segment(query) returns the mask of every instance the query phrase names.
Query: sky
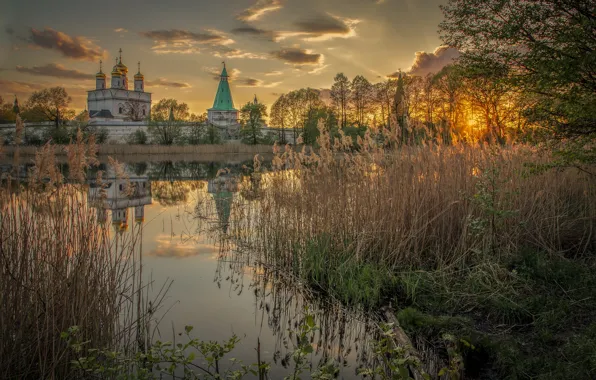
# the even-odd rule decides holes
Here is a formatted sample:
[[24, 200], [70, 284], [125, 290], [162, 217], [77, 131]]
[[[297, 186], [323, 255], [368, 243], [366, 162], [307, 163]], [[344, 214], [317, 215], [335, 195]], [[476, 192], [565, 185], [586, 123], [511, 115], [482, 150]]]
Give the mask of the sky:
[[453, 50], [442, 47], [437, 30], [443, 15], [438, 7], [447, 0], [155, 0], [99, 1], [95, 2], [75, 0], [9, 0], [0, 3], [0, 96], [11, 102], [15, 93], [23, 100], [33, 91], [52, 86], [64, 86], [73, 99], [72, 107], [78, 110], [86, 108], [86, 91], [95, 89], [95, 74], [99, 69], [99, 61], [103, 60], [103, 71], [109, 74], [120, 49], [123, 61], [129, 68], [129, 80], [131, 84], [139, 62], [146, 81], [145, 90], [151, 92], [154, 103], [163, 98], [174, 98], [187, 103], [193, 113], [201, 114], [212, 105], [223, 60], [231, 76], [233, 99], [237, 109], [256, 96], [268, 106], [281, 94], [303, 87], [322, 89], [331, 87], [335, 74], [342, 72], [350, 78], [361, 74], [374, 83], [382, 80], [399, 70], [420, 74], [438, 70], [455, 56]]

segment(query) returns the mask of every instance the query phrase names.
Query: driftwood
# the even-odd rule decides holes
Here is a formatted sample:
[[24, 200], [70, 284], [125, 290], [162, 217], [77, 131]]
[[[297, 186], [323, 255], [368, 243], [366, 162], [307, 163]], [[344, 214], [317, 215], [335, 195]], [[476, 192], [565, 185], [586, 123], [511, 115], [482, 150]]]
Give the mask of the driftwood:
[[425, 380], [421, 357], [419, 353], [413, 345], [410, 339], [401, 327], [398, 320], [390, 309], [386, 307], [381, 309], [387, 322], [392, 324], [396, 344], [406, 349], [407, 354], [411, 357], [415, 358], [420, 363], [420, 367], [409, 366], [410, 376], [417, 380]]

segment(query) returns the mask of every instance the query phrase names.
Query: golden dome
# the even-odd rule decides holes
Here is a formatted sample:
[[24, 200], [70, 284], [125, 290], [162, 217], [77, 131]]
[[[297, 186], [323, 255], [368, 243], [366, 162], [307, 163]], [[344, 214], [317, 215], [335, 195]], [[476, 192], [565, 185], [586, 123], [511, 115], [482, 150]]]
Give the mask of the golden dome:
[[106, 78], [106, 74], [100, 71], [100, 73], [99, 71], [96, 75], [96, 78]]
[[117, 65], [113, 68], [111, 75], [112, 73], [112, 76], [121, 76], [122, 74]]
[[128, 73], [128, 69], [126, 65], [124, 65], [121, 61], [117, 64], [117, 68], [122, 72], [122, 74], [126, 75]]
[[137, 73], [136, 75], [135, 73], [134, 79], [137, 80], [143, 80], [144, 78], [143, 74], [139, 73]]

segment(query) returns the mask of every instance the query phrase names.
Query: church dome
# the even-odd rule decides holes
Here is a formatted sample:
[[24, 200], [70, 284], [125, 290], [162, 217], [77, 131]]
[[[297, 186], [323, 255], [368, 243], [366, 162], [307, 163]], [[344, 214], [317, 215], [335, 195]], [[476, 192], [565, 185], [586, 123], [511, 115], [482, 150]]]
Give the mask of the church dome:
[[144, 75], [139, 72], [140, 73], [135, 74], [134, 79], [137, 80], [142, 80], [144, 79]]
[[117, 67], [122, 74], [125, 75], [128, 73], [128, 69], [126, 65], [123, 64], [121, 60], [120, 61], [117, 65]]
[[112, 76], [121, 76], [122, 74], [119, 68], [118, 69], [118, 65], [115, 65], [113, 68], [112, 72]]
[[106, 74], [101, 71], [96, 74], [96, 78], [106, 78]]

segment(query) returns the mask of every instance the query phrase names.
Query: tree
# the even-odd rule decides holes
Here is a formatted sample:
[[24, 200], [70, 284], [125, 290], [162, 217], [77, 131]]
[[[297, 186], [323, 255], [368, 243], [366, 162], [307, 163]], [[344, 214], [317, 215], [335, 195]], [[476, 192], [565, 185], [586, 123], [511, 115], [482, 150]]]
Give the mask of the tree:
[[279, 141], [282, 145], [286, 143], [285, 134], [285, 130], [289, 124], [288, 119], [288, 107], [289, 109], [288, 99], [286, 95], [282, 94], [273, 104], [271, 108], [270, 121], [272, 126], [280, 129]]
[[348, 122], [347, 116], [348, 116], [350, 96], [351, 96], [351, 84], [347, 77], [342, 73], [340, 73], [335, 76], [333, 85], [331, 89], [331, 96], [333, 104], [337, 111], [342, 128], [346, 126]]
[[366, 120], [370, 111], [370, 107], [372, 98], [372, 85], [366, 78], [361, 75], [357, 75], [353, 80], [351, 86], [352, 90], [351, 99], [354, 111], [355, 120], [359, 127], [366, 125]]
[[543, 125], [555, 127], [557, 131], [573, 135], [583, 135], [596, 133], [596, 77], [594, 69], [596, 65], [596, 0], [554, 0], [532, 1], [510, 0], [449, 0], [447, 5], [441, 7], [446, 19], [440, 25], [441, 36], [445, 44], [458, 48], [462, 53], [461, 64], [483, 72], [506, 70], [509, 83], [532, 100], [533, 105], [527, 115]]
[[405, 143], [409, 140], [408, 119], [408, 106], [407, 102], [404, 76], [400, 72], [398, 77], [396, 90], [394, 98], [393, 108], [393, 112], [396, 118], [396, 121], [400, 130], [401, 139], [401, 143]]
[[179, 103], [176, 99], [160, 99], [156, 105], [152, 107], [151, 112], [151, 120], [158, 121], [166, 121], [170, 119], [170, 114], [172, 114], [174, 120], [179, 121], [187, 121], [190, 116], [189, 108], [187, 104], [182, 102]]
[[4, 102], [3, 98], [1, 96], [0, 98], [0, 123], [7, 123], [14, 122], [16, 119], [16, 115], [13, 110], [13, 105], [9, 102]]
[[55, 123], [55, 127], [58, 128], [64, 120], [74, 116], [74, 112], [68, 109], [68, 107], [72, 99], [63, 87], [52, 87], [54, 88], [40, 90], [33, 93], [28, 100], [27, 104], [30, 111], [34, 114], [45, 120], [50, 121]]
[[380, 112], [380, 119], [382, 120], [382, 124], [386, 127], [390, 126], [392, 111], [393, 96], [394, 96], [396, 88], [396, 81], [394, 80], [388, 79], [384, 81], [373, 85], [374, 103], [377, 112]]
[[242, 126], [241, 133], [243, 142], [249, 144], [255, 145], [261, 142], [263, 136], [261, 130], [264, 124], [264, 118], [267, 117], [267, 113], [266, 106], [261, 103], [249, 102], [243, 106], [240, 112], [240, 119]]
[[137, 99], [130, 99], [124, 103], [124, 113], [129, 120], [134, 121], [141, 121], [149, 116], [149, 110], [146, 109], [144, 104]]

